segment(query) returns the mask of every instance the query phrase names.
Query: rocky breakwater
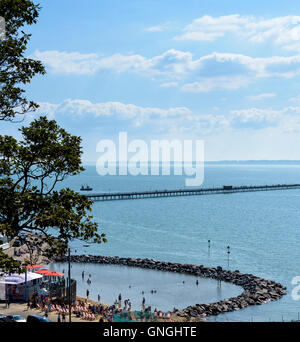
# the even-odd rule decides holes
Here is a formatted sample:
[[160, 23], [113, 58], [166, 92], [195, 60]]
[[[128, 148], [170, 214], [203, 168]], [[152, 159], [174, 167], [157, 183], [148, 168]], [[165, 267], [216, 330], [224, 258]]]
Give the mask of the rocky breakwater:
[[[114, 264], [156, 270], [189, 274], [201, 277], [211, 278], [220, 281], [229, 282], [245, 289], [239, 296], [222, 300], [218, 302], [205, 304], [196, 304], [176, 312], [176, 316], [184, 317], [188, 319], [192, 317], [204, 318], [205, 316], [216, 315], [244, 308], [251, 305], [260, 305], [267, 302], [280, 299], [286, 292], [286, 287], [281, 284], [274, 281], [264, 279], [251, 274], [243, 274], [238, 271], [225, 270], [220, 267], [205, 267], [202, 265], [184, 264], [158, 261], [151, 259], [127, 258], [87, 255], [73, 255], [70, 262], [83, 263]], [[67, 256], [55, 258], [55, 262], [67, 262]]]

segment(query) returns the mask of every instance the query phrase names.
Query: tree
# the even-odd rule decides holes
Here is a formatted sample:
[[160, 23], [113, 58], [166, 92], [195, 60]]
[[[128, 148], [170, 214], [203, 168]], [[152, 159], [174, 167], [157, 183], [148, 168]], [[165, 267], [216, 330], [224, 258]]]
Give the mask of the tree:
[[[18, 141], [11, 136], [0, 136], [0, 234], [13, 239], [21, 230], [28, 233], [26, 243], [30, 253], [31, 262], [34, 260], [34, 249], [48, 257], [58, 254], [64, 254], [69, 243], [73, 238], [97, 243], [106, 242], [105, 235], [98, 233], [98, 224], [93, 222], [91, 214], [92, 201], [68, 188], [56, 190], [58, 183], [62, 182], [69, 176], [75, 175], [84, 170], [81, 165], [81, 138], [73, 136], [57, 125], [55, 121], [43, 116], [31, 122], [30, 126], [19, 129], [24, 139]], [[40, 6], [29, 0], [0, 0], [0, 16], [5, 19], [6, 38], [0, 41], [0, 120], [13, 121], [18, 114], [24, 114], [37, 109], [38, 105], [25, 97], [25, 91], [19, 86], [29, 83], [35, 74], [44, 74], [45, 70], [41, 62], [24, 57], [30, 35], [25, 33], [20, 29], [25, 25], [31, 25], [37, 22]], [[19, 263], [9, 257], [0, 248], [0, 270], [9, 272], [20, 271], [22, 267]], [[42, 249], [45, 244], [50, 247], [46, 250]]]
[[[69, 175], [76, 175], [83, 170], [81, 163], [81, 138], [68, 133], [53, 120], [49, 120], [44, 116], [31, 122], [30, 126], [19, 129], [22, 135], [22, 140], [18, 142], [15, 138], [8, 136], [0, 136], [0, 233], [10, 238], [16, 236], [21, 230], [28, 233], [39, 233], [42, 238], [31, 239], [27, 239], [28, 247], [41, 248], [42, 244], [46, 243], [51, 247], [42, 253], [48, 257], [57, 254], [64, 254], [70, 240], [77, 239], [98, 243], [106, 242], [105, 235], [98, 233], [98, 224], [92, 221], [92, 217], [89, 213], [93, 202], [86, 197], [68, 188], [55, 190], [58, 183], [64, 181]], [[4, 267], [2, 262], [0, 254], [0, 268]]]
[[26, 24], [29, 25], [36, 23], [39, 14], [40, 6], [28, 0], [0, 0], [0, 17], [5, 18], [5, 39], [0, 40], [0, 120], [13, 121], [18, 114], [22, 115], [28, 112], [36, 110], [39, 105], [29, 100], [24, 95], [25, 91], [20, 86], [27, 84], [37, 74], [45, 74], [45, 70], [41, 62], [25, 57], [24, 54], [31, 36], [20, 29]]

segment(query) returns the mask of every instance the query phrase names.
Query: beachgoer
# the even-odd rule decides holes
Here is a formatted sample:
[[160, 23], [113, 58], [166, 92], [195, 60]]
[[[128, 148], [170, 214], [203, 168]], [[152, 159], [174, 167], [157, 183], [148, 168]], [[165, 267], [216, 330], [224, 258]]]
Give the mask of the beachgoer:
[[100, 302], [100, 295], [98, 293], [98, 302]]
[[63, 322], [67, 321], [65, 320], [66, 316], [65, 317], [65, 312], [63, 312], [62, 315], [62, 322]]
[[82, 280], [84, 277], [84, 271], [82, 271]]
[[89, 290], [87, 288], [86, 293], [88, 299], [89, 297]]
[[61, 318], [60, 311], [57, 316], [57, 322], [61, 322]]
[[198, 278], [196, 281], [196, 285], [199, 285]]

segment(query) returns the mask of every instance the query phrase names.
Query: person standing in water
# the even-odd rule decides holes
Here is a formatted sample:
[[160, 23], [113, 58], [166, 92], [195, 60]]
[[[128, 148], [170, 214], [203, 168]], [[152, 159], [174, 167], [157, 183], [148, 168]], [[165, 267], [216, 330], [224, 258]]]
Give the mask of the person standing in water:
[[142, 304], [143, 312], [145, 309], [145, 297], [143, 297]]

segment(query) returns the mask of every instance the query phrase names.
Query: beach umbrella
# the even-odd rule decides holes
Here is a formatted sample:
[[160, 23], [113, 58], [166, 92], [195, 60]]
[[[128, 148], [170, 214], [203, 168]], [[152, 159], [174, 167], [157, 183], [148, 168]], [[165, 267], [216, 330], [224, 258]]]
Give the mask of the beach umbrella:
[[27, 265], [26, 268], [29, 269], [41, 269], [44, 267], [40, 265]]
[[52, 271], [46, 269], [42, 269], [40, 270], [35, 271], [35, 273], [46, 275], [50, 272]]
[[48, 291], [44, 288], [43, 288], [38, 291], [38, 295], [48, 295]]
[[64, 273], [57, 272], [53, 271], [50, 271], [45, 275], [50, 276], [54, 276], [63, 277], [64, 275]]

